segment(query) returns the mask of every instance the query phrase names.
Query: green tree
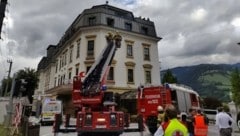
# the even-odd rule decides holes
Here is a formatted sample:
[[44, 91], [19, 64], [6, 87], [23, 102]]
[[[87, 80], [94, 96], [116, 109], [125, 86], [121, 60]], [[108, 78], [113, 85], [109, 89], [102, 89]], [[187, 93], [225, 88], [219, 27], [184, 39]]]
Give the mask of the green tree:
[[240, 105], [240, 78], [239, 71], [237, 68], [233, 70], [231, 74], [231, 79], [230, 77], [231, 85], [232, 99], [235, 103], [236, 105]]
[[221, 100], [220, 102], [218, 99], [217, 99], [213, 97], [207, 97], [203, 99], [203, 104], [204, 108], [209, 109], [216, 109], [221, 106], [222, 106]]
[[[1, 93], [0, 95], [3, 96], [4, 96], [6, 90], [8, 79], [5, 78], [2, 80]], [[13, 78], [9, 78], [9, 80], [7, 92], [6, 94], [8, 95], [11, 89], [12, 79]]]
[[31, 104], [33, 100], [32, 94], [33, 96], [34, 92], [34, 91], [37, 87], [39, 79], [38, 78], [38, 73], [34, 70], [36, 69], [25, 68], [21, 70], [19, 70], [16, 74], [16, 79], [24, 79], [26, 83], [26, 91], [22, 92], [22, 96], [27, 96], [30, 102]]
[[177, 78], [173, 76], [172, 72], [170, 72], [172, 71], [168, 69], [166, 72], [167, 73], [164, 73], [162, 80], [163, 85], [165, 83], [177, 83]]

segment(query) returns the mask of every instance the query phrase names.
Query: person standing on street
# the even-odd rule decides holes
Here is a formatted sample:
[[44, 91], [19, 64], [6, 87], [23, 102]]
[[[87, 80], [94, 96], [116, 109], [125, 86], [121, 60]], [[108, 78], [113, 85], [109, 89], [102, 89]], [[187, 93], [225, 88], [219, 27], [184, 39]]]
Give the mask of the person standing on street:
[[196, 110], [191, 108], [189, 110], [189, 114], [187, 118], [187, 126], [189, 134], [189, 136], [194, 136], [194, 122], [193, 124], [194, 120], [194, 116], [196, 115]]
[[168, 122], [164, 122], [158, 129], [155, 133], [154, 136], [173, 136], [177, 135], [182, 136], [188, 136], [188, 132], [187, 127], [183, 124], [177, 119], [177, 112], [176, 108], [172, 105], [167, 105], [165, 109], [165, 115], [169, 120]]
[[197, 113], [194, 118], [194, 133], [195, 135], [193, 136], [207, 136], [208, 131], [208, 127], [207, 125], [208, 123], [206, 118], [202, 113], [200, 109], [199, 110], [198, 108]]
[[164, 120], [164, 110], [162, 106], [158, 106], [157, 108], [158, 112], [158, 125], [161, 125]]
[[230, 126], [229, 122], [233, 122], [232, 116], [231, 118], [226, 112], [224, 112], [222, 107], [221, 107], [219, 108], [218, 109], [218, 114], [216, 116], [216, 126], [218, 126], [219, 130], [220, 136], [231, 136], [232, 130], [231, 126]]

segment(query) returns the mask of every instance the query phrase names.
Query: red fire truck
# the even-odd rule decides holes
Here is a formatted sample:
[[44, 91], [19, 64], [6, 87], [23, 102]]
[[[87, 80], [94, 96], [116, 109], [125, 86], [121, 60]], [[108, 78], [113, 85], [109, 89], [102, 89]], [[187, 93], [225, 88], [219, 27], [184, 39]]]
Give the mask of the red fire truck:
[[143, 119], [148, 127], [149, 131], [152, 133], [156, 132], [157, 126], [157, 120], [158, 112], [157, 110], [158, 106], [162, 106], [163, 108], [168, 104], [173, 104], [178, 110], [180, 114], [185, 114], [187, 113], [189, 108], [200, 108], [200, 101], [198, 93], [189, 87], [181, 85], [175, 84], [166, 84], [163, 86], [143, 86], [139, 87], [137, 97], [137, 106], [138, 114], [144, 117], [143, 118]]
[[76, 130], [78, 133], [78, 135], [93, 135], [94, 133], [100, 135], [108, 134], [115, 135], [120, 135], [124, 130], [124, 113], [121, 111], [116, 111], [115, 108], [116, 104], [114, 98], [113, 92], [107, 92], [105, 82], [107, 76], [108, 70], [113, 58], [117, 48], [120, 48], [121, 42], [121, 36], [117, 34], [118, 35], [112, 36], [114, 35], [110, 34], [106, 37], [107, 45], [99, 57], [90, 69], [87, 74], [83, 81], [81, 75], [74, 77], [73, 85], [72, 98], [73, 103], [79, 110], [77, 114]]

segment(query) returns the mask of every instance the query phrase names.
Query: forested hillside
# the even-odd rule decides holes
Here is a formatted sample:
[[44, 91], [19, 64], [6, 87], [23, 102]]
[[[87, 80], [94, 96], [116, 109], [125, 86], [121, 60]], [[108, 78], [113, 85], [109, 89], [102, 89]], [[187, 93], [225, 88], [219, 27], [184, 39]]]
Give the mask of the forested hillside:
[[[174, 76], [177, 77], [178, 83], [187, 85], [191, 87], [199, 93], [201, 97], [213, 97], [226, 102], [230, 101], [230, 88], [231, 90], [230, 75], [231, 71], [235, 68], [240, 68], [240, 64], [229, 65], [227, 64], [202, 64], [200, 65], [193, 66], [179, 67], [171, 69], [170, 69]], [[166, 70], [162, 71], [161, 72], [161, 77], [165, 72]]]

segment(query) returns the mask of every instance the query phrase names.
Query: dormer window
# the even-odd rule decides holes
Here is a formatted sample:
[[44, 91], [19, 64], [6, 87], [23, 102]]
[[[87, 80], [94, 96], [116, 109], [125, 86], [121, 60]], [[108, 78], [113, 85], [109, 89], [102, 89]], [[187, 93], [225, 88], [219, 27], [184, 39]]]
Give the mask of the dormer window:
[[143, 26], [142, 28], [141, 26], [141, 32], [144, 34], [148, 34], [148, 28]]
[[125, 29], [129, 31], [132, 31], [132, 24], [130, 23], [125, 23]]
[[114, 27], [114, 19], [110, 18], [107, 18], [107, 25], [111, 27]]
[[96, 17], [90, 17], [88, 18], [89, 24], [90, 26], [95, 25], [96, 25]]

